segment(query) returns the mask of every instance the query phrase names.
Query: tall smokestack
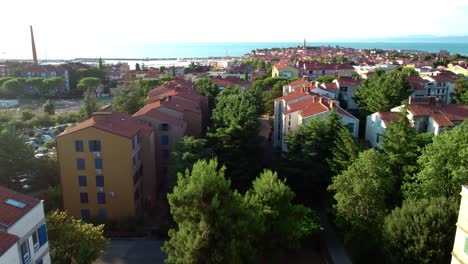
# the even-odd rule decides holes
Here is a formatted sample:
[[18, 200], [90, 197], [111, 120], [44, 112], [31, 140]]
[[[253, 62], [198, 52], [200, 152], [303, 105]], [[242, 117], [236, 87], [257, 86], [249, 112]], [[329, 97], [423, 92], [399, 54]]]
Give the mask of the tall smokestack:
[[38, 64], [37, 56], [36, 51], [35, 43], [34, 39], [33, 30], [32, 26], [30, 26], [31, 38], [32, 50], [33, 54], [33, 58], [34, 64]]

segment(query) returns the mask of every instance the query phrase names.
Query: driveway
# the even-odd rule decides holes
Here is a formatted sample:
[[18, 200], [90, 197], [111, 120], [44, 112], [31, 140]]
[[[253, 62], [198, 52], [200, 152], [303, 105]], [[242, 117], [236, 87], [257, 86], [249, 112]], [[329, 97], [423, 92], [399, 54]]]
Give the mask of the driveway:
[[134, 239], [122, 240], [111, 240], [109, 245], [103, 256], [96, 261], [95, 264], [138, 264], [143, 263], [160, 264], [164, 263], [164, 259], [166, 258], [166, 254], [161, 251], [160, 247], [163, 245], [164, 241], [160, 240]]

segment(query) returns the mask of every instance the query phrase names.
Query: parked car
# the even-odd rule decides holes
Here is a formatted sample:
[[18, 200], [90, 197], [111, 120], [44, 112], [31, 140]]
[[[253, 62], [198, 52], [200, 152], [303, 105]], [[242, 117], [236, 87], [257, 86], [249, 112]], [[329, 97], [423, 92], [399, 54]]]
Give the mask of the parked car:
[[42, 140], [45, 141], [53, 141], [54, 139], [53, 137], [47, 134], [45, 134], [41, 136]]

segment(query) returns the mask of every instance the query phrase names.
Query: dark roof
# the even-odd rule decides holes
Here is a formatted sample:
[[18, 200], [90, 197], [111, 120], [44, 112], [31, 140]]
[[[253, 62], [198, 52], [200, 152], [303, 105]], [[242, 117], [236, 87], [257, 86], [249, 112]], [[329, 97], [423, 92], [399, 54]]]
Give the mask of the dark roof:
[[[40, 202], [39, 200], [30, 197], [20, 193], [11, 190], [0, 186], [0, 229], [7, 229], [14, 224]], [[13, 200], [25, 204], [24, 208], [20, 208], [7, 203], [8, 198]]]
[[2, 255], [15, 244], [18, 239], [19, 238], [15, 235], [0, 231], [0, 256]]

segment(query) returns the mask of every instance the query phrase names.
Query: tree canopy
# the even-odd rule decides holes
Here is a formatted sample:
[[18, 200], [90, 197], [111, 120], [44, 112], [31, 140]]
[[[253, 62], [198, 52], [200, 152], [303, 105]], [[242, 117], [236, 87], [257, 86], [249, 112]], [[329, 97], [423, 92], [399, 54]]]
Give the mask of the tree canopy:
[[204, 78], [200, 78], [195, 81], [195, 86], [199, 94], [208, 97], [209, 107], [212, 110], [215, 106], [215, 99], [216, 97], [219, 93], [219, 88], [207, 77], [202, 77]]
[[99, 78], [93, 77], [88, 77], [81, 79], [78, 83], [77, 88], [85, 92], [92, 93], [95, 97], [96, 95], [96, 91], [99, 85], [101, 85], [101, 81]]
[[334, 145], [331, 150], [333, 156], [327, 160], [329, 165], [332, 172], [336, 175], [347, 169], [358, 157], [360, 152], [363, 151], [363, 146], [360, 145], [352, 135], [350, 131], [344, 127], [340, 129], [334, 142]]
[[47, 113], [51, 115], [54, 115], [55, 113], [55, 105], [53, 101], [49, 100], [47, 100], [43, 106], [43, 110], [46, 114]]
[[329, 83], [336, 79], [336, 77], [327, 75], [325, 75], [323, 76], [317, 77], [314, 81], [314, 82], [325, 83]]
[[385, 218], [382, 235], [384, 242], [386, 256], [390, 263], [450, 263], [451, 253], [455, 233], [458, 214], [458, 202], [454, 199], [449, 199], [442, 197], [437, 198], [414, 200], [408, 200], [404, 202], [401, 208], [397, 207]]
[[95, 98], [92, 96], [91, 96], [89, 92], [85, 92], [83, 102], [82, 100], [82, 105], [80, 109], [79, 113], [82, 119], [87, 119], [91, 117], [93, 113], [97, 111], [98, 109], [97, 103]]
[[144, 97], [140, 88], [133, 84], [131, 85], [127, 85], [123, 87], [118, 90], [113, 94], [112, 105], [112, 109], [113, 111], [126, 113], [130, 115], [134, 114], [136, 112], [144, 106]]
[[103, 231], [104, 225], [95, 226], [69, 216], [65, 212], [57, 211], [53, 211], [47, 215], [47, 231], [49, 239], [51, 259], [56, 263], [91, 263], [102, 255], [109, 241], [103, 235]]
[[463, 77], [460, 78], [459, 77], [455, 84], [455, 87], [452, 94], [451, 95], [453, 102], [457, 103], [458, 104], [468, 104], [468, 81]]
[[31, 146], [26, 145], [24, 139], [16, 135], [15, 131], [11, 127], [7, 127], [0, 130], [0, 184], [7, 186], [9, 185], [9, 182], [12, 177], [28, 172], [31, 168], [33, 157], [33, 150]]
[[360, 109], [372, 113], [382, 111], [388, 111], [392, 108], [401, 105], [402, 101], [410, 95], [410, 85], [406, 75], [401, 72], [396, 70], [385, 72], [382, 70], [376, 70], [369, 78], [364, 80], [361, 84], [361, 88], [353, 95], [353, 98]]

